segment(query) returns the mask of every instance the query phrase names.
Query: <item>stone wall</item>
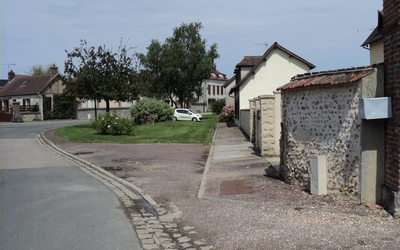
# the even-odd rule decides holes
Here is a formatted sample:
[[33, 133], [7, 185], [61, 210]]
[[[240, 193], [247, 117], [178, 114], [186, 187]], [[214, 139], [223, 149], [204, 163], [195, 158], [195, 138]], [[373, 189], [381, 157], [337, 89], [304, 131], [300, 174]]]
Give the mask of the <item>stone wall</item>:
[[242, 130], [246, 135], [246, 136], [250, 137], [251, 132], [250, 127], [250, 110], [248, 109], [242, 109], [244, 110], [240, 110], [240, 127]]
[[[95, 117], [95, 109], [93, 108], [84, 108], [82, 109], [78, 109], [77, 115], [77, 119], [80, 120], [89, 120]], [[112, 108], [114, 109], [110, 109], [110, 113], [112, 113], [115, 111], [117, 115], [123, 117], [127, 118], [131, 118], [130, 112], [130, 108]], [[97, 115], [106, 113], [106, 109], [104, 108], [97, 108]]]
[[22, 115], [23, 121], [28, 121], [41, 120], [41, 114], [39, 113], [21, 113], [23, 112], [19, 113]]
[[362, 121], [359, 115], [359, 97], [361, 90], [361, 83], [349, 84], [331, 87], [318, 87], [296, 90], [290, 90], [282, 92], [282, 140], [280, 174], [287, 183], [298, 185], [308, 190], [310, 186], [310, 155], [325, 155], [327, 168], [327, 191], [355, 201], [360, 201], [360, 168], [361, 162], [360, 129]]

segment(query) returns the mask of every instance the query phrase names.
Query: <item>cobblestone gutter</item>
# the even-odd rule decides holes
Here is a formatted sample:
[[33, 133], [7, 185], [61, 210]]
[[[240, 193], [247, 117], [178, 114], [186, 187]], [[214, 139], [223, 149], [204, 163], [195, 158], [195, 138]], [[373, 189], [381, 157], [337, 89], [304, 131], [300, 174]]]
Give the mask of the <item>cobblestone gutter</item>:
[[129, 218], [142, 245], [143, 249], [174, 249], [197, 250], [209, 250], [214, 248], [206, 244], [205, 240], [195, 240], [191, 237], [196, 234], [195, 228], [191, 226], [186, 226], [180, 229], [174, 220], [180, 217], [181, 213], [178, 207], [172, 205], [172, 211], [167, 211], [158, 204], [148, 195], [144, 191], [132, 184], [124, 180], [119, 178], [97, 166], [91, 163], [74, 156], [58, 148], [44, 137], [43, 133], [39, 133], [36, 138], [39, 144], [51, 152], [60, 156], [75, 165], [88, 174], [92, 176], [101, 182], [116, 194], [124, 208], [128, 217]]

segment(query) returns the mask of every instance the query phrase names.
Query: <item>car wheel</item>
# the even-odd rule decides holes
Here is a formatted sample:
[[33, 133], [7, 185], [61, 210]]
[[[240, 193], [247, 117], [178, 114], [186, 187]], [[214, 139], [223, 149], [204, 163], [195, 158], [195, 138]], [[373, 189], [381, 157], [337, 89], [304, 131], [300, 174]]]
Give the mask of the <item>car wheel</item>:
[[177, 121], [177, 118], [174, 116], [172, 120], [175, 121]]
[[197, 118], [193, 117], [195, 118], [192, 118], [193, 123], [194, 122], [197, 122]]

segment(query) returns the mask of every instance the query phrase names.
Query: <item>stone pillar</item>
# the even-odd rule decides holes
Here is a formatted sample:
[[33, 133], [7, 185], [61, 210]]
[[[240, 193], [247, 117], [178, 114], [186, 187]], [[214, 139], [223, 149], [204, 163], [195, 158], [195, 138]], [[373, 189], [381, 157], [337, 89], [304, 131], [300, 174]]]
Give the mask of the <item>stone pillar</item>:
[[20, 114], [20, 102], [13, 102], [13, 117], [15, 117], [15, 116]]
[[400, 45], [400, 2], [397, 0], [383, 0], [383, 11], [384, 15], [383, 24], [384, 50], [385, 78], [385, 95], [392, 98], [392, 118], [387, 119], [386, 123], [386, 127], [385, 172], [385, 184], [383, 198], [384, 207], [396, 217], [400, 217], [400, 202], [399, 198], [400, 186], [400, 105], [400, 53], [399, 49]]

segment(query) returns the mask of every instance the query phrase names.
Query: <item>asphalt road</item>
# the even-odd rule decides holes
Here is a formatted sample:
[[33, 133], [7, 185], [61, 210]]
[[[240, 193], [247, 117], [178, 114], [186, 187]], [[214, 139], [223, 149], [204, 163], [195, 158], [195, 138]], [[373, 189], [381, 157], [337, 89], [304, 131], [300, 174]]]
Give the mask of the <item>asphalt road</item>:
[[74, 124], [78, 122], [68, 121], [64, 122], [37, 122], [17, 124], [11, 123], [0, 123], [0, 133], [1, 137], [0, 146], [1, 227], [0, 234], [1, 250], [34, 249], [141, 249], [138, 239], [115, 194], [101, 183], [72, 164], [42, 148], [36, 141], [35, 137], [37, 132]]

